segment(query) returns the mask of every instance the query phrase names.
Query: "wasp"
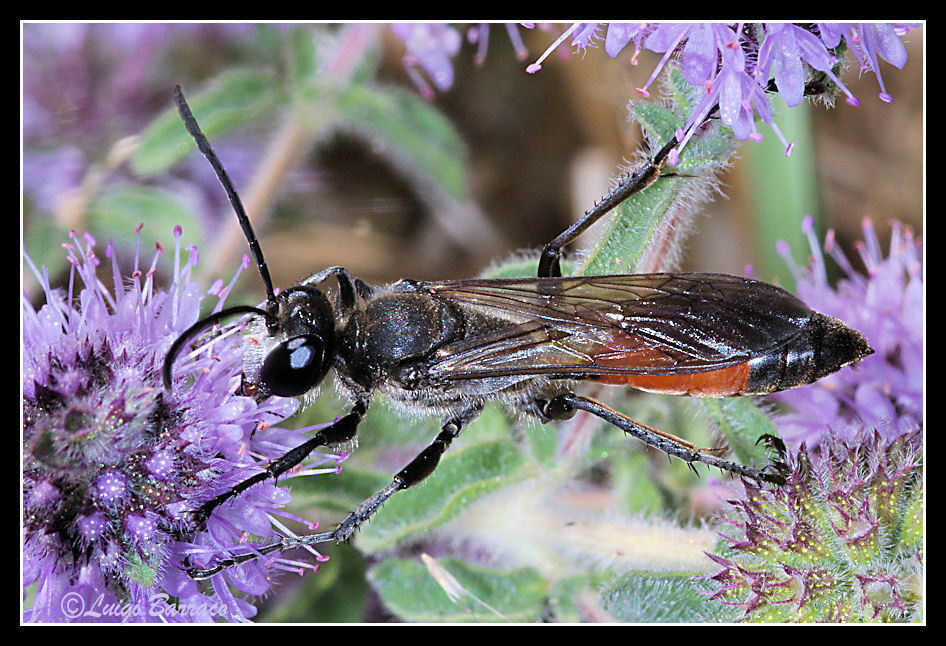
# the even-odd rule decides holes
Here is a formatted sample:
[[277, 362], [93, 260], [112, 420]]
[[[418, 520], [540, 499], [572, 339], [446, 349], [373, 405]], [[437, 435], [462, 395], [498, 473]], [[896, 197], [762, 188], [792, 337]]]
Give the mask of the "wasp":
[[394, 493], [417, 485], [433, 472], [444, 452], [488, 402], [499, 402], [542, 423], [567, 419], [582, 409], [652, 446], [689, 463], [702, 462], [746, 477], [783, 484], [784, 468], [758, 470], [725, 460], [682, 439], [640, 423], [602, 403], [573, 391], [583, 380], [656, 392], [701, 397], [760, 395], [808, 384], [874, 352], [862, 335], [836, 319], [813, 311], [789, 292], [764, 282], [716, 273], [664, 273], [562, 277], [560, 259], [564, 247], [627, 197], [648, 187], [660, 177], [675, 138], [541, 251], [537, 277], [435, 281], [400, 280], [387, 286], [371, 286], [340, 267], [328, 268], [276, 293], [262, 251], [236, 191], [177, 86], [174, 97], [185, 126], [214, 169], [232, 204], [268, 294], [260, 306], [233, 306], [199, 320], [173, 343], [162, 367], [166, 389], [173, 388], [172, 364], [184, 347], [211, 326], [236, 315], [252, 315], [247, 334], [253, 339], [243, 364], [245, 379], [259, 395], [298, 397], [312, 393], [333, 369], [338, 387], [352, 403], [349, 412], [262, 470], [193, 512], [204, 523], [214, 509], [259, 482], [282, 475], [319, 447], [351, 441], [374, 396], [383, 395], [401, 409], [443, 419], [440, 433], [381, 490], [357, 507], [333, 531], [283, 540], [187, 573], [199, 580], [263, 554], [330, 541], [345, 541]]

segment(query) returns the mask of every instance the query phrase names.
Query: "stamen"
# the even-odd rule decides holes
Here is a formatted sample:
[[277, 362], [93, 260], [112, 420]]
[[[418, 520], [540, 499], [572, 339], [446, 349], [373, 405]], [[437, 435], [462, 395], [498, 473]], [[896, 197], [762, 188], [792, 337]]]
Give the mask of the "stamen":
[[581, 23], [572, 23], [572, 25], [555, 40], [535, 62], [526, 67], [526, 73], [533, 74], [542, 69], [541, 63], [565, 40], [579, 27]]

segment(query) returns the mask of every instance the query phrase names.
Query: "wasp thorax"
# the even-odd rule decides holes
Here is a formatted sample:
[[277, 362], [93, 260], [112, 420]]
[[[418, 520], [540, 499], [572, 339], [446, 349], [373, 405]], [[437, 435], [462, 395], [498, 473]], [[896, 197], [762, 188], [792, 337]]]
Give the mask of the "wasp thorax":
[[378, 365], [395, 365], [401, 362], [421, 357], [447, 342], [462, 337], [464, 316], [446, 302], [423, 295], [410, 293], [393, 293], [373, 300], [365, 310], [364, 341], [367, 355]]

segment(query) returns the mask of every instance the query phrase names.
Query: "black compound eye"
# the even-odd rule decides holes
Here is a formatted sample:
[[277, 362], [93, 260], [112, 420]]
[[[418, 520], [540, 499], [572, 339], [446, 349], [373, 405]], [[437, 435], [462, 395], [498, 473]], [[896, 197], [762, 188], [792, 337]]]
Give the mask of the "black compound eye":
[[260, 370], [260, 379], [272, 394], [280, 396], [297, 396], [306, 393], [318, 384], [326, 374], [331, 364], [330, 359], [327, 355], [325, 345], [320, 337], [313, 335], [300, 335], [283, 342], [268, 354]]

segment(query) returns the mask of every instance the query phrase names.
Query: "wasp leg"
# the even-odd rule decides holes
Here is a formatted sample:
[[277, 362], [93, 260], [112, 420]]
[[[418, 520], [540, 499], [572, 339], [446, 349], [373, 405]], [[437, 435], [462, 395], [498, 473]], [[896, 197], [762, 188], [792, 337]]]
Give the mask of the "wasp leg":
[[229, 490], [204, 503], [194, 513], [195, 522], [200, 526], [204, 524], [214, 509], [228, 500], [237, 496], [254, 485], [269, 479], [275, 479], [300, 463], [317, 447], [345, 442], [354, 438], [358, 426], [367, 408], [367, 404], [359, 401], [347, 415], [315, 434], [311, 439], [289, 451], [274, 461], [263, 471], [239, 483]]
[[363, 295], [362, 291], [363, 281], [352, 277], [344, 267], [334, 266], [321, 271], [309, 277], [301, 284], [288, 288], [284, 292], [300, 291], [305, 292], [312, 286], [318, 286], [332, 275], [336, 279], [339, 291], [338, 304], [343, 315], [349, 315], [356, 305], [356, 292]]
[[567, 393], [551, 399], [544, 407], [546, 415], [554, 419], [560, 419], [573, 414], [575, 410], [583, 410], [595, 415], [649, 445], [690, 464], [696, 461], [753, 479], [781, 485], [785, 483], [783, 471], [776, 466], [774, 473], [749, 468], [737, 463], [726, 461], [708, 453], [717, 449], [699, 449], [691, 443], [638, 422], [620, 413], [593, 399], [572, 393]]
[[[412, 487], [424, 480], [435, 470], [442, 455], [463, 429], [479, 415], [481, 407], [476, 407], [467, 410], [445, 422], [441, 431], [430, 445], [419, 454], [395, 476], [390, 484], [364, 502], [338, 525], [333, 533], [333, 539], [338, 542], [346, 541], [362, 523], [363, 525], [380, 506], [396, 492]], [[299, 542], [308, 544], [304, 536]]]
[[675, 136], [656, 153], [656, 155], [641, 168], [636, 170], [622, 180], [620, 184], [573, 224], [551, 241], [542, 251], [539, 262], [538, 277], [561, 277], [560, 259], [563, 248], [619, 204], [634, 194], [643, 190], [655, 182], [661, 175], [661, 171], [671, 150], [678, 144]]
[[[444, 422], [441, 431], [432, 442], [392, 479], [391, 483], [362, 503], [343, 520], [333, 531], [297, 537], [289, 537], [246, 553], [219, 560], [213, 567], [205, 569], [194, 568], [186, 572], [193, 580], [203, 580], [232, 567], [274, 552], [281, 552], [296, 548], [330, 542], [342, 542], [350, 538], [357, 528], [368, 520], [382, 504], [397, 492], [411, 487], [421, 482], [434, 471], [442, 455], [464, 428], [478, 416], [482, 407], [473, 407]], [[246, 486], [250, 486], [262, 480], [261, 478]], [[350, 435], [354, 436], [354, 426]]]

